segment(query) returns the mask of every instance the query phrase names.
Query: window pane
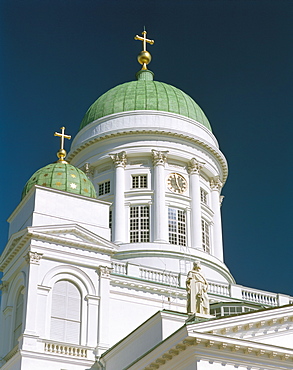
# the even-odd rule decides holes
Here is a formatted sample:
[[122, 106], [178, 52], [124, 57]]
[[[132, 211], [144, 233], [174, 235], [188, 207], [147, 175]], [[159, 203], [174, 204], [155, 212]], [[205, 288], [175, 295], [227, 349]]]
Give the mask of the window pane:
[[132, 175], [132, 188], [147, 188], [147, 175]]
[[172, 208], [168, 208], [168, 219], [169, 239], [169, 243], [174, 244], [183, 245], [181, 246], [186, 246], [186, 218], [185, 213], [184, 211]]
[[132, 206], [134, 207], [130, 207], [130, 241], [131, 243], [138, 242], [149, 242], [149, 206]]

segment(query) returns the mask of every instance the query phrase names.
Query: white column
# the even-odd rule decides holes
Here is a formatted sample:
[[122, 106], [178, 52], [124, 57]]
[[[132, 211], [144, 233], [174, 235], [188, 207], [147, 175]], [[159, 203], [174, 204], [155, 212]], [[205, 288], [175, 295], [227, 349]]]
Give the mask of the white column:
[[154, 242], [159, 242], [168, 243], [168, 215], [166, 206], [165, 201], [165, 176], [164, 171], [167, 158], [167, 151], [162, 151], [152, 150], [153, 157], [154, 173]]
[[113, 236], [112, 238], [115, 244], [126, 242], [125, 237], [125, 207], [124, 203], [125, 181], [125, 174], [126, 158], [126, 154], [124, 150], [122, 152], [114, 154], [110, 154], [115, 166], [115, 187], [114, 196], [113, 219], [113, 224], [112, 228], [113, 232]]
[[210, 180], [211, 193], [212, 209], [214, 213], [214, 217], [213, 222], [214, 220], [213, 231], [213, 240], [212, 238], [213, 246], [213, 252], [214, 256], [223, 261], [223, 248], [222, 233], [221, 212], [220, 208], [221, 206], [221, 202], [222, 198], [220, 198], [220, 194], [222, 186], [222, 183], [218, 177], [217, 177]]
[[110, 273], [111, 269], [107, 266], [99, 266], [98, 272], [100, 277], [99, 284], [99, 294], [100, 298], [99, 305], [99, 312], [98, 335], [98, 341], [95, 353], [99, 357], [103, 352], [109, 348], [109, 336], [110, 308]]
[[197, 248], [202, 249], [202, 241], [201, 220], [201, 207], [200, 184], [200, 171], [205, 163], [198, 162], [194, 157], [188, 164], [188, 170], [190, 177], [190, 186], [191, 208], [191, 248]]

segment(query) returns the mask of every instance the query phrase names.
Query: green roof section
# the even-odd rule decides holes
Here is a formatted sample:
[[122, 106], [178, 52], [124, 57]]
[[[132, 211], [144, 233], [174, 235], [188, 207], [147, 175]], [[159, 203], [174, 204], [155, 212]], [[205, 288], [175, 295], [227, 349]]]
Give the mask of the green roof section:
[[21, 199], [23, 199], [25, 196], [34, 185], [38, 185], [54, 189], [65, 191], [71, 193], [88, 197], [92, 198], [96, 198], [96, 194], [95, 189], [91, 181], [87, 177], [83, 171], [67, 163], [56, 162], [48, 165], [40, 169], [33, 174], [26, 184], [23, 190]]
[[117, 86], [111, 89], [102, 95], [90, 106], [83, 119], [80, 126], [80, 130], [89, 124], [98, 119], [112, 114], [129, 111], [146, 110], [161, 111], [179, 114], [192, 119], [200, 123], [212, 131], [210, 124], [205, 114], [195, 101], [188, 95], [179, 89], [163, 82], [153, 81], [153, 73], [148, 70], [137, 72], [137, 81], [132, 81]]

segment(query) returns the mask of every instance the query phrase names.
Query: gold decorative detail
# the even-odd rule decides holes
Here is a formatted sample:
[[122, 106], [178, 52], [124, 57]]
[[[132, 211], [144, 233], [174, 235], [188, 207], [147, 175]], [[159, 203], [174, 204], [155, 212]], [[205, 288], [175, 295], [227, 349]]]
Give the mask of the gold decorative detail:
[[172, 192], [176, 193], [181, 194], [185, 192], [187, 188], [187, 182], [185, 178], [181, 175], [177, 173], [171, 173], [168, 178], [167, 181], [168, 187]]
[[61, 186], [61, 182], [56, 182], [56, 186]]
[[42, 186], [47, 186], [47, 184], [45, 183], [43, 183]]
[[54, 135], [60, 137], [60, 148], [58, 152], [57, 153], [57, 157], [59, 158], [57, 162], [66, 163], [68, 163], [64, 160], [65, 158], [67, 153], [66, 152], [64, 149], [64, 138], [69, 139], [71, 139], [71, 135], [64, 135], [65, 127], [61, 127], [61, 133], [59, 133], [55, 132]]
[[88, 193], [88, 189], [84, 188], [83, 190], [87, 193]]
[[74, 174], [69, 175], [74, 178], [76, 178], [76, 175]]
[[146, 38], [147, 32], [145, 29], [142, 33], [143, 37], [137, 35], [133, 38], [136, 40], [142, 41], [143, 45], [143, 49], [139, 54], [137, 58], [139, 63], [142, 65], [142, 70], [147, 70], [147, 63], [148, 65], [151, 61], [151, 55], [146, 49], [146, 45], [148, 42], [151, 46], [152, 45], [154, 44], [154, 40], [151, 40]]
[[60, 172], [58, 172], [57, 175], [62, 175], [62, 173]]
[[77, 185], [73, 183], [71, 183], [70, 186], [72, 189], [76, 189], [77, 187]]

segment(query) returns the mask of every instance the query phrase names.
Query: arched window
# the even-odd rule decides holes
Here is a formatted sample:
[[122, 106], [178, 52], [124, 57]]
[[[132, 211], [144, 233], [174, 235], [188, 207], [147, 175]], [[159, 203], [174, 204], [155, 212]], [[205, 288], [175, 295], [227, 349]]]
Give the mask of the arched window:
[[20, 291], [17, 297], [15, 312], [14, 330], [13, 333], [13, 347], [17, 345], [18, 343], [18, 339], [21, 333], [22, 329], [23, 308], [23, 295]]
[[81, 295], [77, 287], [69, 281], [65, 280], [61, 280], [56, 282], [53, 288], [52, 297], [51, 327], [50, 339], [54, 340], [76, 344], [79, 344], [80, 340], [81, 312]]

